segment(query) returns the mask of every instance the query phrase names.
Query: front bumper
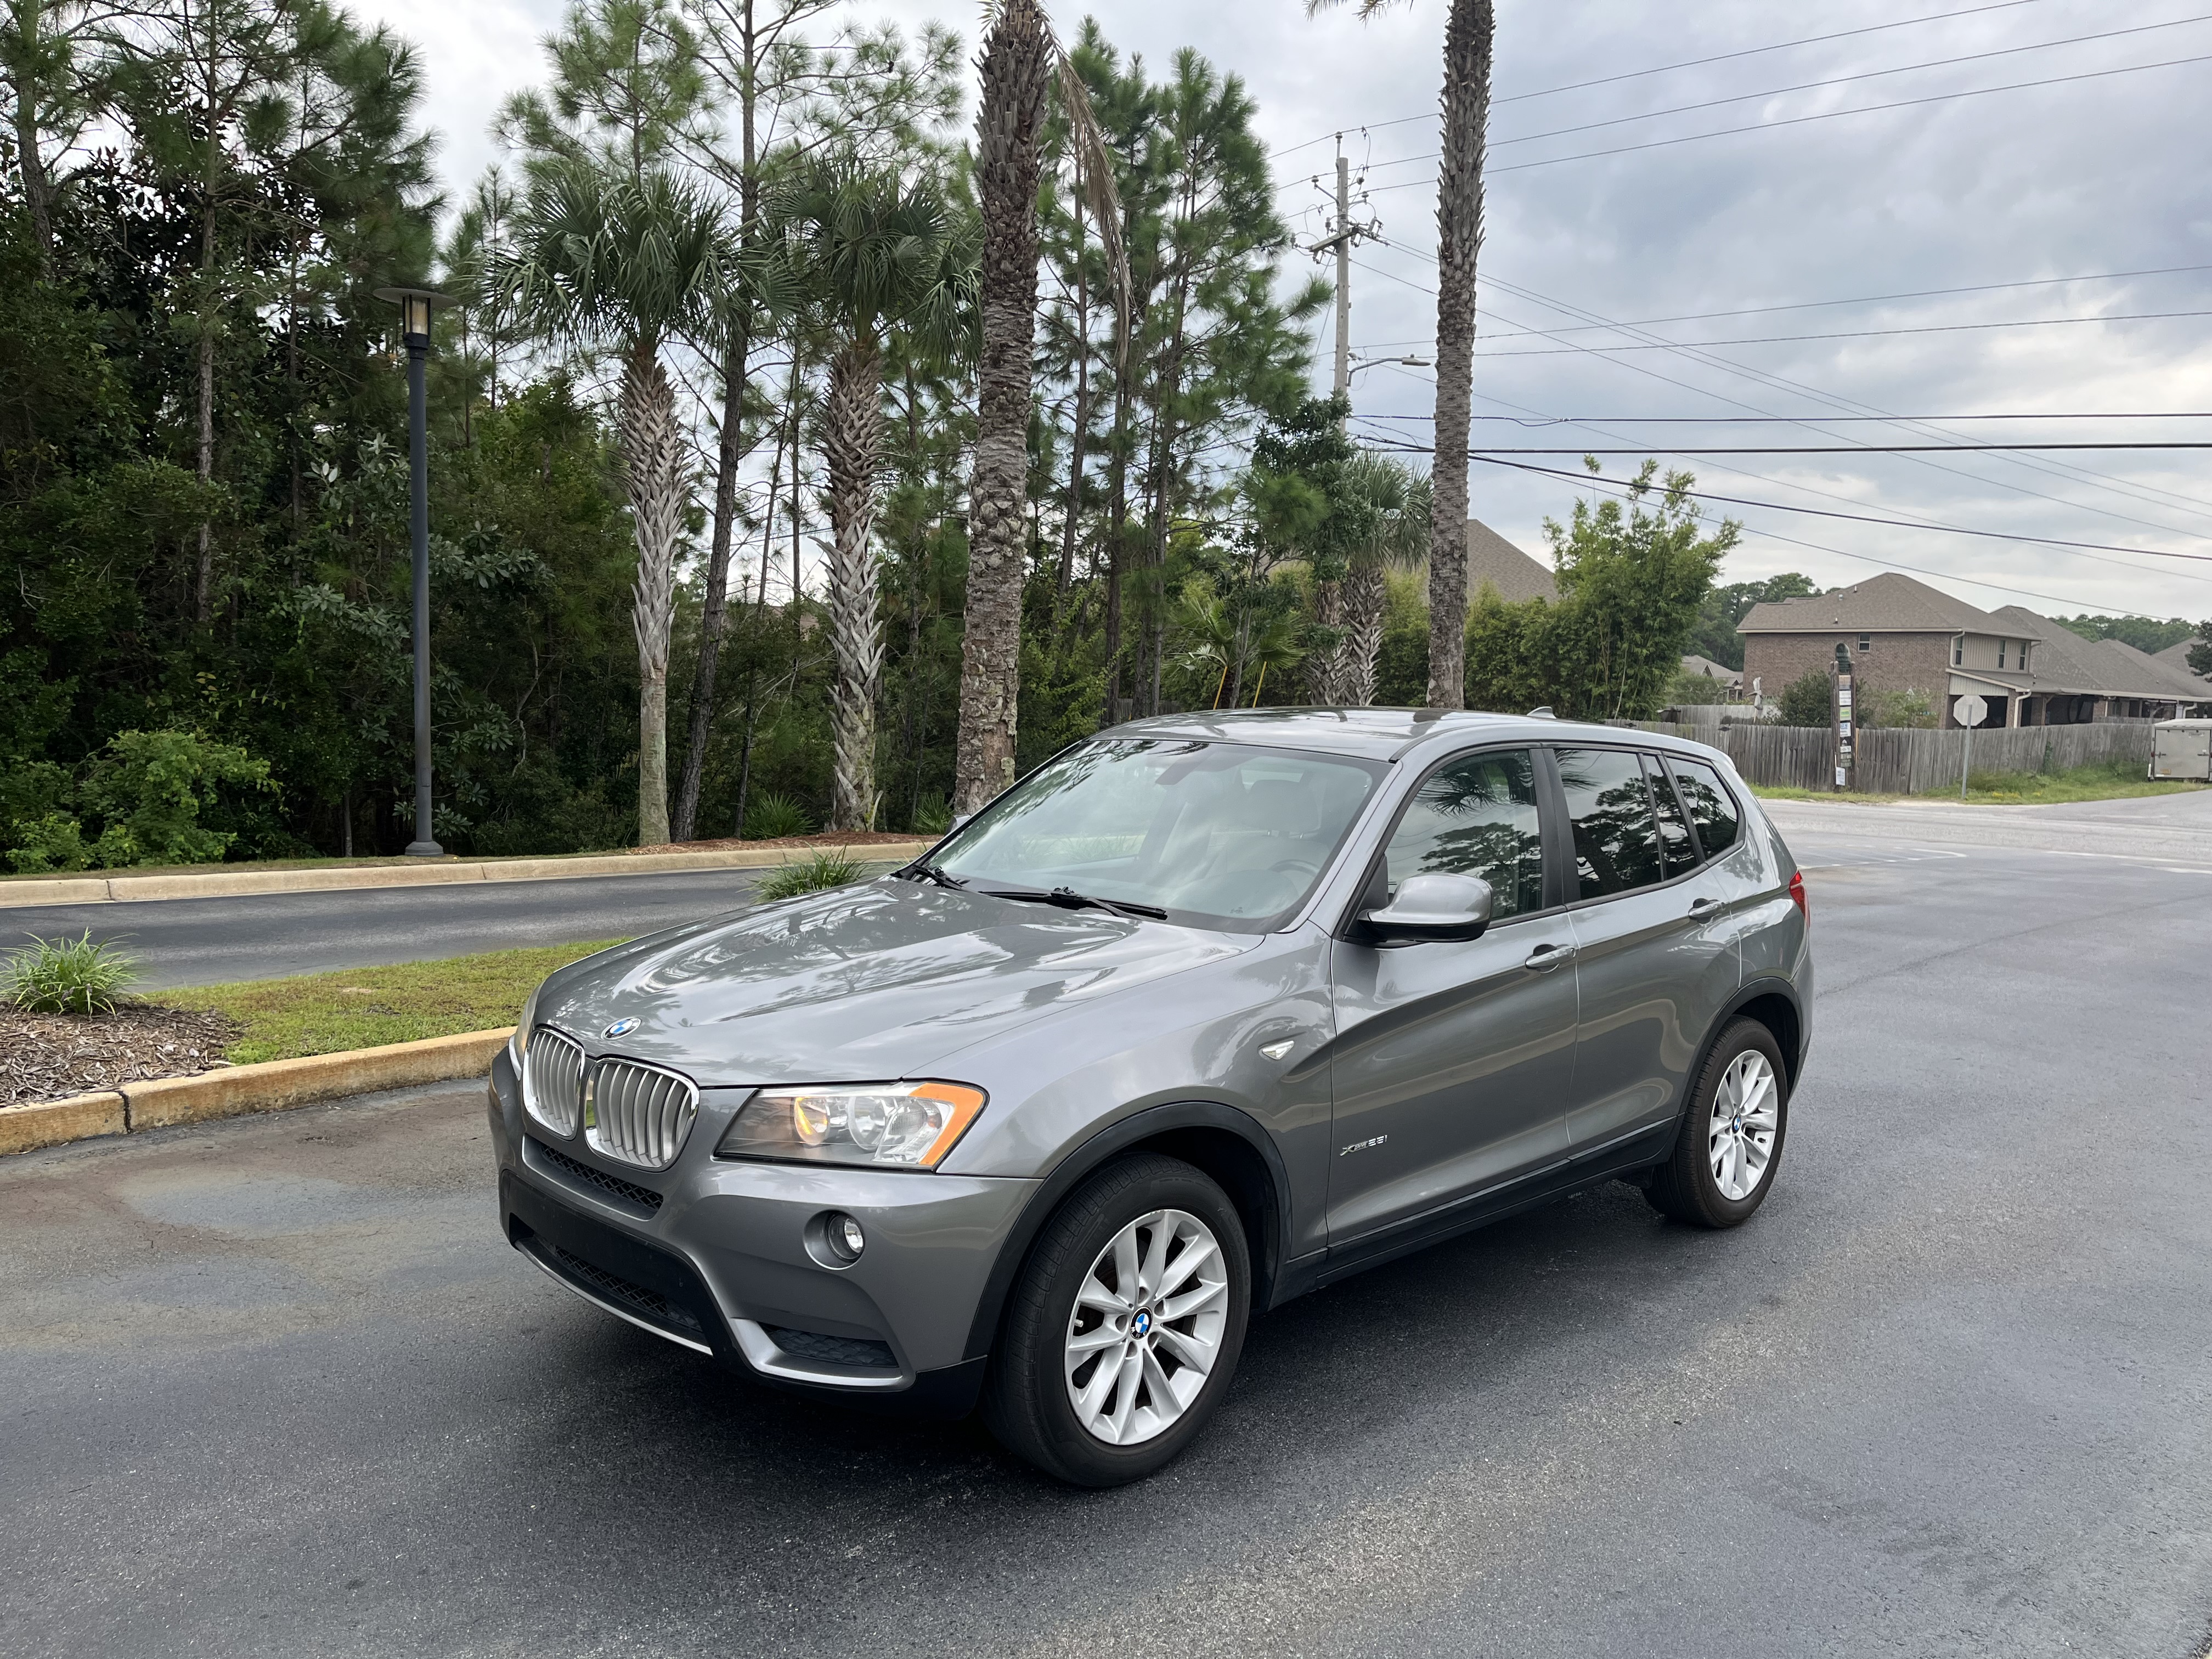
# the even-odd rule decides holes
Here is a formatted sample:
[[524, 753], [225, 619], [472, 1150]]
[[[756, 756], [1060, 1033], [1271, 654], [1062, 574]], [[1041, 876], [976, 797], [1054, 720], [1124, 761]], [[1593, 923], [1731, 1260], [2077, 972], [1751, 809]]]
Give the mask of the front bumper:
[[[980, 1386], [987, 1353], [970, 1351], [971, 1331], [1000, 1257], [1037, 1182], [723, 1160], [711, 1155], [740, 1097], [705, 1096], [688, 1143], [670, 1170], [647, 1173], [599, 1156], [581, 1139], [556, 1139], [522, 1115], [512, 1060], [503, 1050], [493, 1065], [489, 1111], [498, 1155], [501, 1226], [514, 1246], [573, 1291], [618, 1317], [777, 1385], [935, 1414], [965, 1412]], [[857, 1217], [868, 1241], [860, 1259], [848, 1266], [821, 1259], [809, 1245], [810, 1224], [830, 1209]]]

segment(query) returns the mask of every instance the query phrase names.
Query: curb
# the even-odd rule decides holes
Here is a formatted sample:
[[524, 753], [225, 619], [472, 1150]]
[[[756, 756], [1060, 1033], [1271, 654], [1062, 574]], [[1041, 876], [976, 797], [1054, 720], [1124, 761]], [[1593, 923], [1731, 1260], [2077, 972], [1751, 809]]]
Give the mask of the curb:
[[[0, 908], [55, 905], [444, 884], [483, 881], [526, 881], [702, 870], [775, 867], [806, 855], [811, 848], [767, 848], [689, 853], [426, 862], [419, 866], [387, 866], [154, 876], [78, 877], [0, 883]], [[929, 839], [824, 849], [857, 854], [864, 863], [906, 862], [937, 843]]]
[[0, 1156], [84, 1139], [285, 1109], [319, 1101], [421, 1084], [483, 1076], [514, 1029], [509, 1027], [340, 1053], [228, 1067], [196, 1075], [127, 1083], [119, 1089], [52, 1101], [0, 1107]]

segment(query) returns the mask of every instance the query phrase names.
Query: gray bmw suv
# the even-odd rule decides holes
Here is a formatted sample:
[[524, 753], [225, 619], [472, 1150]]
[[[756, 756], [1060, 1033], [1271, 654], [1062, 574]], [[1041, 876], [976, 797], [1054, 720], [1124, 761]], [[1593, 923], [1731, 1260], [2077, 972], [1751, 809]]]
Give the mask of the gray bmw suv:
[[904, 870], [865, 884], [735, 911], [604, 951], [553, 974], [532, 997], [490, 1079], [501, 1209], [510, 1242], [560, 1283], [610, 1314], [774, 1385], [940, 1414], [981, 1410], [1006, 1445], [1067, 1481], [1108, 1486], [1156, 1470], [1198, 1434], [1228, 1389], [1252, 1314], [1529, 1206], [1612, 1177], [1635, 1182], [1668, 1216], [1713, 1229], [1747, 1220], [1771, 1188], [1808, 1042], [1812, 981], [1805, 890], [1792, 858], [1722, 755], [1694, 744], [1620, 728], [1453, 712], [1297, 709], [1161, 717], [1119, 726], [1057, 755]]

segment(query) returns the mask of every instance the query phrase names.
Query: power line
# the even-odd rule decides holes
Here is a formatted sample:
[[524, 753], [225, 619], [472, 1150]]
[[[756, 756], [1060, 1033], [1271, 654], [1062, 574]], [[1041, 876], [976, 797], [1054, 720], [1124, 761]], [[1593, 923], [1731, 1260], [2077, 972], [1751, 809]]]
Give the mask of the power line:
[[[1638, 78], [1833, 40], [2039, 3], [2042, 0], [1997, 0], [1997, 3], [1985, 4], [1954, 11], [1905, 19], [1724, 53], [1694, 60], [1650, 67], [1592, 80], [1492, 99], [1493, 105], [1502, 105]], [[1434, 112], [1345, 127], [1339, 131], [1364, 134], [1438, 118]], [[1337, 134], [1333, 131], [1270, 153], [1273, 160], [1328, 141]]]
[[[1832, 111], [1569, 155], [1486, 169], [1486, 173], [1493, 175], [1674, 145], [1721, 137], [1771, 131], [1812, 123], [2024, 89], [2028, 89], [2212, 61], [2212, 54], [2200, 54], [2177, 59], [2073, 74], [2024, 82], [1965, 90], [1839, 111]], [[1364, 194], [1434, 185], [1435, 178], [1370, 187]]]
[[[1910, 422], [2003, 421], [2185, 420], [2212, 419], [2212, 411], [2146, 411], [2139, 412], [2078, 412], [2059, 413], [2011, 412], [1911, 416], [1698, 416], [1622, 415], [1589, 416], [1470, 415], [1470, 420], [1509, 422], [1530, 428], [1555, 424], [1580, 425], [1598, 422], [1618, 424], [1804, 424], [1809, 422], [1828, 424]], [[1389, 417], [1408, 420], [1433, 420], [1433, 415], [1406, 415]]]
[[1492, 149], [1635, 122], [1790, 94], [2033, 52], [2121, 38], [2212, 21], [2212, 15], [2202, 15], [2124, 28], [2107, 30], [2052, 41], [2021, 45], [1801, 83], [1747, 94], [1738, 94], [1488, 142]]
[[[1621, 345], [1583, 346], [1577, 344], [1477, 353], [1481, 357], [1506, 357], [1542, 355], [1564, 355], [1576, 351], [1609, 353], [1759, 343], [1798, 343], [2092, 323], [2186, 319], [2212, 315], [2212, 309], [2152, 313], [2124, 313], [2033, 319], [2017, 319], [1865, 329], [1771, 337], [1747, 337], [1686, 342], [1659, 341]], [[1527, 333], [1548, 334], [1549, 331], [1522, 331]]]
[[[1882, 412], [1877, 406], [1826, 392], [1820, 388], [1686, 346], [1674, 349], [1692, 362], [1776, 388], [1793, 391], [1829, 404], [1906, 424], [1925, 424]], [[2026, 486], [1968, 472], [1920, 456], [1906, 458], [1917, 465], [1967, 480], [2168, 533], [2179, 533], [2202, 539], [2195, 532], [2118, 513], [2109, 508], [2057, 497]], [[2195, 507], [2212, 507], [2212, 503], [2161, 488], [2151, 493], [2168, 499], [2159, 502], [2134, 485], [2063, 463], [2008, 456], [2015, 465], [2060, 477], [2068, 474], [2093, 486], [2156, 506], [2175, 501]], [[1589, 308], [1568, 304], [1493, 276], [1487, 279], [1490, 286], [1565, 314], [1581, 316], [1594, 324], [1628, 331], [1636, 326], [1605, 318]], [[1710, 388], [1680, 380], [1616, 356], [1599, 358], [1646, 377], [1764, 416], [1773, 416], [1774, 413]], [[1410, 247], [1386, 243], [1433, 266], [1433, 257]], [[1784, 485], [1820, 495], [1831, 494], [1799, 483]], [[1489, 313], [1510, 324], [1521, 325], [1492, 307]], [[1823, 417], [1808, 416], [1802, 423], [1815, 426]]]
[[1494, 100], [1497, 104], [1516, 102], [1708, 64], [1852, 37], [2018, 7], [2023, 4], [2038, 3], [2040, 0], [1998, 0], [1998, 3], [1986, 4], [1955, 11], [1903, 19], [1838, 32], [1639, 70]]
[[[1773, 510], [1886, 526], [1929, 530], [1980, 538], [2028, 543], [2065, 550], [2112, 552], [2212, 563], [2212, 555], [2197, 555], [2164, 550], [2097, 544], [1800, 507], [1693, 490], [1686, 492], [1698, 500], [1765, 510]], [[1469, 459], [1578, 483], [1594, 475], [1500, 459], [1503, 454], [1577, 453], [1557, 451], [1486, 451], [1469, 449]], [[1589, 454], [1645, 455], [1647, 450], [1591, 450], [1578, 452]], [[1411, 446], [1413, 453], [1434, 453], [1433, 446]], [[1691, 456], [1707, 452], [1669, 452]], [[1710, 453], [1801, 453], [1728, 451]]]
[[[2148, 450], [2212, 450], [2212, 441], [2154, 441], [2137, 442], [2118, 441], [2086, 441], [2049, 443], [1971, 443], [1874, 445], [1843, 444], [1828, 446], [1692, 447], [1673, 452], [1687, 455], [1774, 454], [1905, 454], [1926, 453], [2039, 452]], [[1594, 455], [1647, 454], [1649, 447], [1613, 449], [1485, 447], [1480, 453], [1490, 454]]]
[[[1746, 526], [1747, 532], [1788, 544], [1872, 564], [1879, 568], [1903, 571], [2051, 602], [2123, 615], [2155, 618], [2151, 613], [2064, 596], [2057, 596], [1916, 566], [1803, 541], [1772, 532]], [[1584, 476], [1577, 480], [1583, 485], [1626, 500], [1628, 492], [1626, 487]], [[1410, 453], [1432, 453], [1425, 448], [1407, 448]], [[1522, 471], [1543, 471], [1550, 470], [1522, 466]], [[1696, 497], [1698, 492], [1686, 492]], [[1515, 463], [1498, 463], [1508, 466]], [[1573, 478], [1573, 474], [1561, 474]]]

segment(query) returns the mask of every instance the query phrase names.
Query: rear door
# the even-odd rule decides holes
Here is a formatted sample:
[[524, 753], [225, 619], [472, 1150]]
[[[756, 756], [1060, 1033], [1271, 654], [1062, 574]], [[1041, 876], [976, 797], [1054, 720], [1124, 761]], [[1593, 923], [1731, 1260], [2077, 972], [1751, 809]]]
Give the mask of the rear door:
[[1705, 861], [1687, 812], [1660, 757], [1635, 749], [1590, 746], [1554, 750], [1562, 806], [1575, 850], [1571, 909], [1581, 995], [1570, 1140], [1577, 1152], [1597, 1149], [1672, 1121], [1711, 1025], [1741, 983], [1741, 963], [1728, 882]]
[[1477, 939], [1377, 946], [1355, 936], [1333, 941], [1333, 986], [1339, 1032], [1333, 1067], [1335, 1127], [1328, 1205], [1333, 1251], [1565, 1157], [1578, 1003], [1561, 861], [1546, 857], [1541, 753], [1522, 748], [1474, 751], [1443, 762], [1423, 780], [1388, 837], [1369, 905], [1413, 872], [1443, 872], [1479, 875], [1493, 887], [1492, 925]]

